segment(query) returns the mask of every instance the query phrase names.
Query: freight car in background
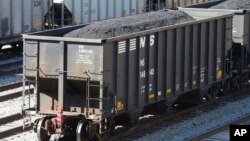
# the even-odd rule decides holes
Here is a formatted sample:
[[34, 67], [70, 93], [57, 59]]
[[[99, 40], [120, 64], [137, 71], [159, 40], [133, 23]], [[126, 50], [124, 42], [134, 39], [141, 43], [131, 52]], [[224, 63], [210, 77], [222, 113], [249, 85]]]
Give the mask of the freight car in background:
[[106, 19], [110, 19], [112, 18], [125, 16], [142, 13], [146, 12], [155, 11], [163, 9], [176, 7], [181, 6], [185, 6], [210, 1], [208, 0], [64, 0], [64, 4], [71, 12], [73, 16], [73, 23], [79, 24]]
[[40, 31], [48, 29], [56, 28], [69, 25], [74, 25], [93, 22], [96, 21], [115, 18], [125, 16], [136, 14], [168, 8], [171, 8], [173, 3], [175, 7], [176, 6], [187, 5], [207, 1], [205, 0], [163, 0], [64, 0], [64, 3], [58, 3], [54, 4], [52, 0], [1, 0], [0, 3], [0, 50], [3, 45], [10, 44], [14, 47], [18, 46], [22, 46], [21, 34], [26, 33]]
[[125, 16], [142, 13], [146, 12], [145, 8], [146, 6], [146, 0], [65, 0], [65, 5], [69, 10], [72, 14], [73, 20], [73, 24], [79, 24], [88, 23], [101, 20], [110, 19]]
[[[88, 138], [92, 139], [108, 132], [114, 128], [116, 122], [120, 124], [132, 123], [136, 121], [141, 114], [145, 112], [156, 104], [161, 104], [167, 107], [173, 104], [179, 96], [189, 94], [194, 92], [203, 95], [216, 95], [219, 90], [223, 89], [231, 78], [231, 71], [227, 64], [230, 63], [230, 50], [232, 43], [231, 35], [232, 33], [232, 20], [233, 14], [229, 12], [205, 11], [182, 10], [194, 18], [193, 20], [183, 22], [139, 32], [125, 34], [125, 35], [103, 38], [92, 39], [82, 38], [79, 31], [79, 37], [64, 37], [64, 35], [74, 30], [78, 30], [87, 25], [82, 25], [31, 34], [23, 36], [24, 40], [24, 86], [29, 84], [35, 82], [36, 107], [32, 110], [28, 103], [23, 104], [24, 115], [31, 115], [35, 113], [46, 116], [34, 122], [38, 123], [34, 127], [40, 141], [45, 141], [53, 134], [75, 134], [78, 141], [82, 141]], [[180, 20], [182, 18], [169, 18], [170, 21], [175, 19]]]
[[[75, 25], [93, 22], [102, 20], [115, 18], [125, 16], [142, 13], [146, 12], [145, 8], [146, 6], [146, 0], [64, 0], [63, 2], [55, 4], [54, 7], [51, 7], [51, 11], [54, 11], [55, 18], [54, 24], [58, 27], [59, 25], [59, 27], [67, 25]], [[63, 12], [64, 17], [62, 17], [62, 6], [64, 10]]]
[[53, 3], [53, 0], [1, 0], [0, 3], [0, 50], [3, 45], [10, 44], [15, 47], [16, 46], [22, 46], [21, 34], [25, 33], [41, 31], [47, 29], [55, 28], [69, 25], [73, 25], [87, 23], [96, 21], [101, 20], [142, 13], [146, 12], [145, 8], [148, 1], [144, 0], [64, 0], [64, 3]]
[[4, 44], [10, 44], [15, 47], [16, 46], [22, 46], [21, 35], [22, 33], [26, 33], [39, 31], [44, 30], [44, 16], [47, 12], [48, 10], [49, 0], [1, 0], [0, 3], [0, 50]]
[[177, 7], [188, 6], [195, 4], [202, 3], [210, 1], [214, 1], [212, 0], [166, 0], [167, 8], [172, 9], [176, 9]]
[[183, 9], [190, 10], [202, 11], [204, 10], [209, 12], [210, 11], [226, 12], [230, 11], [235, 13], [234, 18], [233, 16], [232, 36], [233, 46], [231, 51], [233, 60], [232, 64], [233, 74], [239, 76], [238, 80], [237, 80], [235, 85], [240, 85], [240, 81], [245, 81], [245, 79], [249, 79], [250, 65], [250, 1], [248, 0], [242, 0], [238, 2], [239, 1], [230, 0], [224, 1], [226, 0], [219, 0], [211, 2], [210, 2], [189, 6]]

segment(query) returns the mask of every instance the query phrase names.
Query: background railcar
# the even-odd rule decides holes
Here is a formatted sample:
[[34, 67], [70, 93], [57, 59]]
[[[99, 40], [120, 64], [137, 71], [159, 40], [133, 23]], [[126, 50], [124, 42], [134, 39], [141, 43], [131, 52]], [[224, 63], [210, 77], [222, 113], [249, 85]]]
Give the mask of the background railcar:
[[21, 34], [45, 30], [70, 25], [74, 25], [88, 23], [97, 21], [125, 16], [147, 12], [154, 11], [166, 8], [175, 8], [179, 6], [194, 4], [208, 1], [206, 0], [64, 0], [64, 3], [53, 3], [57, 0], [0, 0], [0, 50], [3, 45], [11, 44], [14, 47], [18, 46], [22, 46]]
[[48, 10], [49, 1], [47, 0], [1, 0], [0, 3], [0, 50], [2, 46], [2, 45], [9, 44], [13, 44], [13, 47], [17, 45], [22, 46], [21, 38], [21, 34], [23, 33], [27, 33], [31, 32], [40, 31], [44, 29], [44, 17]]
[[[71, 132], [75, 132], [74, 128], [78, 128], [77, 137], [80, 141], [82, 133], [92, 133], [88, 136], [104, 133], [113, 126], [115, 120], [123, 119], [123, 121], [136, 121], [146, 107], [162, 102], [169, 106], [173, 104], [180, 95], [184, 95], [193, 91], [202, 91], [206, 88], [212, 88], [214, 84], [220, 89], [223, 84], [231, 75], [230, 67], [227, 65], [230, 61], [229, 55], [232, 41], [231, 37], [232, 31], [232, 13], [212, 11], [201, 11], [183, 10], [196, 20], [130, 34], [118, 37], [103, 39], [89, 39], [62, 37], [67, 33], [85, 26], [83, 25], [24, 35], [24, 85], [35, 82], [35, 87], [36, 103], [35, 112], [44, 115], [50, 115], [39, 120], [36, 129], [38, 136], [41, 140], [48, 137], [47, 132], [40, 129], [47, 124], [53, 124], [53, 127], [62, 127], [61, 130], [68, 131], [63, 127], [73, 127]], [[28, 115], [32, 112], [29, 108], [27, 102], [23, 108]], [[59, 130], [48, 130], [51, 135]], [[204, 94], [210, 93], [207, 90]]]
[[73, 20], [73, 24], [81, 24], [96, 21], [108, 19], [125, 16], [136, 14], [143, 13], [146, 11], [146, 1], [144, 0], [89, 0], [65, 0], [65, 5], [69, 10], [72, 14]]
[[142, 13], [146, 12], [146, 0], [98, 0], [64, 0], [64, 3], [53, 3], [53, 0], [1, 0], [0, 3], [0, 50], [3, 45], [11, 44], [14, 47], [18, 46], [22, 46], [21, 34], [26, 33], [41, 31], [47, 29], [55, 28], [69, 25], [73, 25], [93, 22], [96, 21], [125, 16]]

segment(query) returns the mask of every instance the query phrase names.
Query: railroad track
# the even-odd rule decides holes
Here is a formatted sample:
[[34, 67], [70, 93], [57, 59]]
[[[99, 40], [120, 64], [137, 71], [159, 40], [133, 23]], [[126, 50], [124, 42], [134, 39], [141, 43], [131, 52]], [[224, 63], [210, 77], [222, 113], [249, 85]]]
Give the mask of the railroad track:
[[14, 57], [12, 56], [22, 56], [22, 53], [20, 52], [6, 52], [8, 53], [4, 52], [0, 52], [0, 60], [10, 59]]
[[16, 82], [11, 84], [0, 86], [0, 92], [3, 91], [9, 90], [20, 87], [22, 86], [22, 82]]
[[[21, 111], [18, 113], [14, 113], [5, 117], [0, 118], [0, 139], [2, 139], [18, 133], [24, 132], [32, 129], [32, 126], [28, 126], [24, 128], [23, 124], [24, 122], [22, 114], [21, 116]], [[2, 92], [0, 95], [0, 102], [4, 102], [10, 100], [20, 98], [22, 95], [22, 82], [17, 82], [12, 84], [1, 86], [0, 88], [0, 92]], [[10, 91], [12, 92], [8, 93], [6, 91]], [[31, 90], [33, 91], [33, 86]], [[17, 90], [12, 90], [15, 89]], [[6, 92], [5, 94], [4, 91]]]
[[10, 76], [10, 75], [22, 73], [23, 70], [22, 65], [22, 60], [18, 61], [17, 61], [1, 65], [0, 66], [0, 77]]
[[[143, 120], [139, 122], [139, 124], [135, 127], [131, 127], [121, 128], [113, 132], [112, 133], [110, 137], [103, 139], [106, 140], [110, 141], [121, 140], [129, 140], [128, 137], [141, 136], [145, 133], [141, 133], [144, 132], [149, 133], [152, 131], [146, 131], [158, 126], [163, 124], [168, 123], [176, 122], [176, 119], [181, 121], [184, 120], [185, 122], [185, 117], [183, 120], [183, 117], [187, 116], [191, 113], [198, 110], [206, 110], [213, 105], [216, 105], [221, 102], [222, 103], [226, 101], [233, 101], [238, 98], [243, 98], [240, 96], [249, 96], [247, 95], [242, 95], [242, 93], [247, 93], [250, 89], [250, 88], [245, 88], [247, 89], [242, 89], [241, 91], [232, 93], [210, 102], [204, 103], [200, 105], [182, 110], [181, 111], [174, 109], [173, 111], [169, 111], [172, 113], [167, 113], [170, 115], [163, 115], [153, 116]], [[239, 122], [242, 122], [246, 120], [249, 120], [250, 116], [249, 114], [248, 116], [243, 118], [244, 119], [237, 119], [236, 121], [228, 123], [227, 125], [223, 125], [223, 127], [219, 127], [219, 129], [216, 129], [205, 134], [200, 135], [198, 136], [192, 137], [192, 140], [198, 140], [201, 138], [203, 138], [211, 135], [226, 128], [229, 124], [235, 124]], [[23, 129], [21, 125], [13, 129], [4, 131], [5, 132], [0, 132], [0, 138], [4, 138], [12, 135], [16, 133], [20, 133], [29, 130], [31, 130], [31, 127], [29, 127], [24, 130]], [[7, 123], [10, 121], [14, 121], [17, 119], [23, 118], [19, 115], [14, 115], [10, 118], [0, 119], [0, 121], [4, 122], [0, 122], [0, 126], [3, 123]], [[137, 134], [139, 135], [134, 135]]]
[[22, 67], [23, 63], [21, 54], [17, 52], [12, 52], [10, 53], [4, 54], [0, 54], [0, 77], [3, 77], [15, 74], [22, 73]]
[[20, 53], [24, 50], [23, 49], [22, 47], [11, 47], [6, 49], [2, 49], [1, 48], [0, 53], [4, 54], [15, 53]]
[[[146, 122], [142, 124], [138, 124], [137, 126], [129, 128], [123, 128], [119, 129], [116, 131], [112, 132], [110, 137], [103, 139], [106, 141], [128, 140], [134, 140], [134, 137], [140, 137], [144, 135], [149, 132], [153, 132], [155, 131], [150, 131], [151, 127], [153, 129], [158, 127], [161, 128], [159, 126], [167, 124], [172, 124], [172, 122], [176, 122], [176, 120], [185, 121], [186, 119], [182, 117], [189, 116], [195, 116], [189, 113], [191, 113], [200, 110], [209, 110], [209, 107], [213, 106], [231, 99], [232, 100], [245, 93], [249, 91], [250, 89], [250, 88], [245, 88], [238, 92], [234, 92], [222, 97], [218, 99], [212, 100], [212, 101], [201, 104], [200, 105], [189, 108], [179, 111], [179, 110], [171, 112], [170, 114], [162, 116], [156, 116], [152, 118], [148, 118]], [[214, 134], [217, 131], [213, 131]], [[201, 139], [202, 137], [204, 135], [201, 135]]]
[[[17, 91], [12, 93], [6, 94], [1, 94], [0, 97], [0, 102], [6, 101], [7, 100], [16, 98], [21, 96], [22, 95], [22, 91]], [[16, 82], [16, 83], [5, 85], [0, 87], [0, 92], [1, 92], [14, 89], [22, 86], [22, 82]]]
[[17, 68], [9, 71], [3, 72], [0, 71], [0, 77], [3, 77], [12, 75], [22, 73], [23, 69], [21, 68]]
[[[0, 139], [1, 139], [14, 135], [18, 133], [21, 133], [32, 129], [32, 125], [30, 126], [28, 126], [24, 128], [23, 124], [23, 120], [21, 114], [20, 116], [18, 115], [12, 115], [12, 121], [8, 120], [11, 122], [7, 122], [3, 125], [0, 126], [3, 128], [9, 128], [6, 130], [4, 129], [0, 130]], [[5, 118], [9, 118], [11, 117], [7, 117]], [[0, 120], [2, 120], [1, 118]]]
[[238, 125], [245, 122], [250, 121], [250, 114], [249, 114], [245, 116], [234, 120], [225, 124], [222, 125], [218, 127], [208, 131], [202, 134], [192, 137], [189, 141], [198, 141], [206, 139], [218, 133], [226, 130], [229, 129], [230, 124], [231, 125]]

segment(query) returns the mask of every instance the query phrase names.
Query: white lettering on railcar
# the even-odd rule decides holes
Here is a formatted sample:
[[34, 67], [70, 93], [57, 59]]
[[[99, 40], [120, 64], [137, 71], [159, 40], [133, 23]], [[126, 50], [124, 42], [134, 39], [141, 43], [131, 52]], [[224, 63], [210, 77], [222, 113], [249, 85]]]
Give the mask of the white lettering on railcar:
[[221, 58], [217, 58], [217, 62], [216, 69], [217, 71], [221, 69]]
[[188, 86], [188, 82], [185, 82], [184, 85], [185, 88], [189, 87]]
[[146, 71], [144, 70], [145, 71], [141, 71], [140, 74], [140, 78], [145, 78], [146, 76]]
[[206, 68], [204, 67], [200, 69], [200, 81], [201, 83], [205, 82], [205, 74]]
[[145, 90], [146, 86], [144, 84], [142, 87], [141, 85], [140, 92], [142, 94], [146, 93], [145, 92]]
[[122, 42], [118, 42], [118, 54], [125, 53], [126, 51], [126, 41], [120, 41]]
[[130, 39], [130, 51], [136, 50], [136, 39]]
[[88, 49], [83, 45], [79, 45], [79, 52], [76, 62], [78, 64], [87, 64], [92, 65], [93, 63], [93, 58], [92, 60], [93, 56], [93, 50]]
[[176, 90], [178, 91], [180, 88], [180, 84], [176, 84]]
[[145, 65], [145, 59], [141, 59], [140, 62], [140, 67], [146, 66]]
[[161, 91], [158, 91], [158, 96], [161, 96]]
[[150, 35], [150, 46], [154, 46], [155, 42], [155, 35]]
[[144, 48], [146, 43], [146, 37], [140, 37], [140, 48]]
[[155, 69], [153, 68], [151, 68], [149, 72], [149, 73], [152, 77], [155, 73]]

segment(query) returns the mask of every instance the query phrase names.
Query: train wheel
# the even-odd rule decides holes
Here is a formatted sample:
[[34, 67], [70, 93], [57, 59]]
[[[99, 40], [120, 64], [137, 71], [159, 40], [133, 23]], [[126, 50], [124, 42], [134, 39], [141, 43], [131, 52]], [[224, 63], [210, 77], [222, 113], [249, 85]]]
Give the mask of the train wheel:
[[45, 127], [45, 123], [48, 118], [49, 117], [43, 117], [45, 118], [41, 118], [38, 122], [37, 129], [37, 133], [38, 141], [47, 141], [51, 138], [50, 137], [47, 133], [44, 127]]
[[76, 133], [76, 140], [79, 141], [90, 141], [89, 137], [88, 136], [87, 130], [88, 128], [89, 122], [85, 121], [80, 121], [77, 126]]

